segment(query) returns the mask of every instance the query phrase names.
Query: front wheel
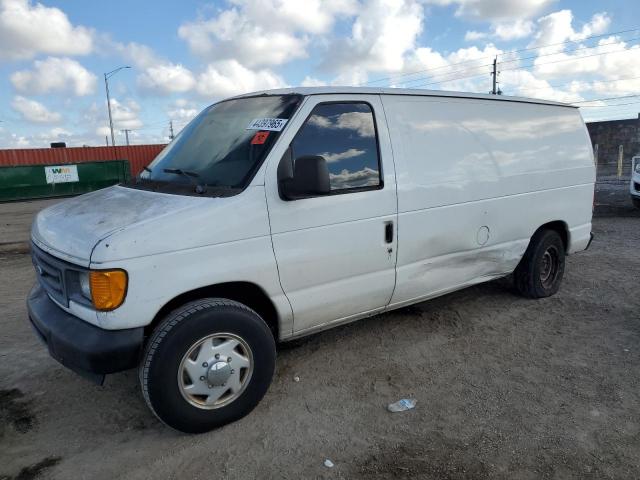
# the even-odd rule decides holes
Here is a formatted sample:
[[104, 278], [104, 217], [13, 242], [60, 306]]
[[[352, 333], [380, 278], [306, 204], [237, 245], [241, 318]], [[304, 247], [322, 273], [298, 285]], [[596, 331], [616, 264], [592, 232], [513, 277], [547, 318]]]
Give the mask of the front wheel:
[[635, 208], [640, 209], [640, 198], [638, 197], [632, 197], [632, 202]]
[[148, 342], [140, 370], [140, 380], [144, 397], [149, 407], [158, 418], [172, 428], [188, 433], [204, 432], [236, 420], [248, 414], [260, 401], [269, 387], [275, 368], [275, 341], [269, 328], [258, 314], [243, 304], [225, 299], [205, 299], [189, 303], [168, 315], [156, 329]]
[[539, 230], [534, 234], [524, 255], [514, 272], [514, 284], [519, 293], [528, 298], [541, 298], [551, 296], [558, 291], [563, 277], [565, 265], [565, 248], [561, 237], [555, 230]]

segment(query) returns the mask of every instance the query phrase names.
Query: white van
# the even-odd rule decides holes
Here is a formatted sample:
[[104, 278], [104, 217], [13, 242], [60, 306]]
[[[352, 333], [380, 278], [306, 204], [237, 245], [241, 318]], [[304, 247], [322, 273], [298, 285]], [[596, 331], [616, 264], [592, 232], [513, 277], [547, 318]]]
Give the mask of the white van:
[[53, 357], [75, 371], [102, 383], [104, 375], [138, 366], [143, 394], [151, 410], [167, 425], [184, 432], [203, 432], [250, 413], [266, 392], [275, 370], [276, 343], [418, 302], [513, 273], [517, 291], [530, 298], [548, 297], [558, 291], [565, 265], [565, 255], [586, 249], [590, 243], [595, 172], [589, 136], [578, 110], [572, 106], [530, 99], [436, 91], [362, 88], [296, 88], [243, 95], [216, 103], [199, 114], [134, 181], [67, 200], [40, 212], [32, 227], [33, 258], [39, 279], [28, 299], [29, 318]]

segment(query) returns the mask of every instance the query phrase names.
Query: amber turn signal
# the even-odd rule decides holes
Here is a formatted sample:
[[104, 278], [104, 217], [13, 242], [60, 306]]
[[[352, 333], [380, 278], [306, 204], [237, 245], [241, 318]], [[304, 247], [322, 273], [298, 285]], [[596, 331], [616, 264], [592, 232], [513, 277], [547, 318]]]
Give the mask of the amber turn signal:
[[93, 305], [97, 310], [104, 311], [109, 311], [118, 308], [123, 302], [126, 295], [128, 279], [127, 274], [124, 270], [92, 270], [89, 275], [90, 281], [90, 288]]

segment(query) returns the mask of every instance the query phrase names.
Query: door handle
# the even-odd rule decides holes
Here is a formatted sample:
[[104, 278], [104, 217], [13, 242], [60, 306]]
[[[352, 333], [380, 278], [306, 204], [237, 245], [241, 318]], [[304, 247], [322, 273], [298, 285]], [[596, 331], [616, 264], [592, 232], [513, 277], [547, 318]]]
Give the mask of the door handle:
[[394, 236], [393, 227], [393, 222], [391, 221], [387, 221], [389, 222], [385, 222], [385, 242], [389, 244], [393, 243]]

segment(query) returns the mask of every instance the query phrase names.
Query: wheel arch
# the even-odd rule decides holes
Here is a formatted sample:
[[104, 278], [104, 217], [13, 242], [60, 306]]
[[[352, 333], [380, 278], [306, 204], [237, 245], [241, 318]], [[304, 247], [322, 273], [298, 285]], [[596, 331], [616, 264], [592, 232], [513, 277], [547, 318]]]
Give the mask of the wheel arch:
[[273, 335], [275, 341], [279, 341], [280, 329], [278, 312], [273, 302], [261, 287], [251, 282], [235, 281], [210, 285], [184, 292], [175, 297], [162, 306], [151, 322], [145, 328], [145, 336], [149, 336], [156, 327], [168, 313], [191, 301], [207, 298], [223, 298], [236, 301], [249, 307], [258, 313], [267, 324]]
[[566, 255], [569, 250], [570, 244], [570, 232], [567, 223], [561, 220], [555, 220], [546, 223], [542, 225], [532, 234], [531, 238], [540, 231], [545, 230], [550, 230], [554, 231], [558, 233], [562, 240]]

